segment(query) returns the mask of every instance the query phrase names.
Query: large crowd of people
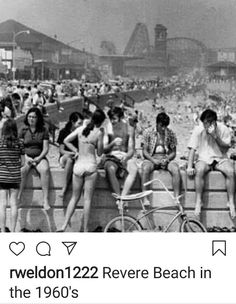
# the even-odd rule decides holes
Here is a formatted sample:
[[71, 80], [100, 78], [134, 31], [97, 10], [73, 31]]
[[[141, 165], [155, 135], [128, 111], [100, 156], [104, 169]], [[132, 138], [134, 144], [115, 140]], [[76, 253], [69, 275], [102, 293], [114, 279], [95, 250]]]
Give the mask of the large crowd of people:
[[[179, 136], [173, 129], [174, 124], [191, 122], [192, 131], [188, 144], [188, 155], [186, 155], [186, 171], [189, 176], [195, 178], [196, 193], [195, 214], [199, 218], [204, 202], [202, 196], [204, 184], [204, 178], [207, 172], [214, 170], [222, 172], [226, 179], [226, 186], [228, 197], [227, 205], [231, 218], [236, 218], [234, 197], [235, 187], [234, 164], [227, 153], [233, 144], [234, 131], [235, 95], [231, 92], [210, 92], [207, 88], [207, 77], [193, 73], [186, 76], [180, 75], [169, 78], [144, 81], [119, 79], [110, 83], [102, 83], [94, 84], [76, 81], [51, 83], [47, 82], [39, 84], [28, 83], [27, 85], [10, 83], [1, 86], [0, 155], [0, 194], [1, 198], [0, 217], [0, 228], [4, 233], [6, 224], [6, 206], [9, 199], [11, 208], [11, 223], [10, 230], [15, 232], [17, 219], [17, 212], [27, 178], [28, 173], [33, 169], [37, 171], [40, 177], [43, 196], [42, 206], [47, 213], [50, 209], [49, 194], [50, 159], [48, 159], [49, 145], [49, 136], [45, 121], [47, 115], [46, 104], [54, 102], [58, 104], [58, 111], [63, 111], [62, 102], [66, 96], [75, 96], [84, 98], [95, 95], [134, 90], [156, 90], [156, 97], [152, 100], [145, 100], [151, 107], [151, 111], [145, 112], [135, 104], [131, 106], [122, 101], [119, 106], [113, 104], [111, 99], [104, 109], [96, 108], [91, 114], [87, 108], [82, 113], [72, 112], [64, 128], [60, 129], [57, 141], [59, 146], [59, 164], [64, 170], [63, 184], [60, 196], [64, 200], [69, 185], [72, 184], [72, 196], [67, 208], [63, 225], [57, 231], [65, 231], [82, 194], [84, 207], [83, 221], [78, 226], [78, 231], [88, 232], [91, 204], [98, 174], [98, 168], [104, 168], [111, 191], [119, 197], [129, 194], [138, 173], [144, 185], [150, 178], [150, 174], [155, 170], [168, 170], [172, 176], [174, 195], [178, 197], [181, 191], [180, 164], [177, 155]], [[19, 115], [25, 115], [23, 128], [18, 131], [14, 119]], [[171, 101], [174, 105], [170, 110], [165, 107]], [[147, 198], [144, 205], [150, 206], [152, 202]], [[120, 179], [124, 179], [124, 186], [120, 186]], [[142, 190], [147, 190], [143, 185]], [[118, 208], [120, 203], [117, 199]]]
[[2, 99], [7, 96], [11, 96], [17, 115], [26, 114], [29, 108], [36, 105], [42, 107], [47, 104], [56, 102], [58, 105], [58, 109], [63, 110], [60, 106], [60, 102], [69, 97], [89, 97], [135, 90], [151, 90], [158, 89], [157, 99], [159, 98], [180, 100], [185, 96], [189, 94], [196, 94], [200, 91], [204, 91], [206, 86], [207, 76], [201, 76], [196, 73], [192, 73], [187, 76], [185, 75], [180, 75], [162, 79], [158, 78], [150, 80], [137, 80], [119, 77], [117, 79], [108, 81], [107, 82], [101, 81], [97, 83], [92, 83], [88, 81], [72, 79], [73, 80], [51, 81], [26, 81], [22, 80], [18, 81], [0, 81], [0, 98]]

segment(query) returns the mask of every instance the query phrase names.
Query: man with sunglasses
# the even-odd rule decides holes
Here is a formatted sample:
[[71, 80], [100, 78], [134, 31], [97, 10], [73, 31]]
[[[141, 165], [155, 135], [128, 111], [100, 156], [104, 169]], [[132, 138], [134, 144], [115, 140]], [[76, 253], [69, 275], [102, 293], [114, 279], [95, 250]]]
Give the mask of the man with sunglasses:
[[224, 124], [217, 121], [217, 116], [216, 112], [210, 109], [206, 109], [201, 115], [200, 118], [201, 123], [199, 126], [195, 127], [192, 134], [188, 145], [189, 151], [189, 157], [187, 171], [188, 176], [195, 176], [195, 188], [196, 193], [195, 202], [195, 215], [199, 217], [203, 203], [202, 200], [202, 195], [204, 187], [204, 180], [205, 176], [209, 171], [214, 170], [222, 172], [226, 179], [226, 186], [228, 197], [227, 205], [230, 212], [231, 218], [235, 218], [236, 215], [234, 203], [235, 182], [234, 175], [234, 166], [233, 161], [228, 158], [227, 153], [231, 145], [231, 132]]

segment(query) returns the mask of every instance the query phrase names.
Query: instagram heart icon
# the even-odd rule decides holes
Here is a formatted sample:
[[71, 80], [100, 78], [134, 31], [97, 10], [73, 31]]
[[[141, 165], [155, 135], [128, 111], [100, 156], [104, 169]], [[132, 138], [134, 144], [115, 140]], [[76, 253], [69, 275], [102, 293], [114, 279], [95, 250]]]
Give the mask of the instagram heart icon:
[[25, 244], [22, 242], [12, 242], [9, 244], [9, 248], [12, 252], [13, 253], [17, 256], [21, 254], [23, 252], [25, 248]]

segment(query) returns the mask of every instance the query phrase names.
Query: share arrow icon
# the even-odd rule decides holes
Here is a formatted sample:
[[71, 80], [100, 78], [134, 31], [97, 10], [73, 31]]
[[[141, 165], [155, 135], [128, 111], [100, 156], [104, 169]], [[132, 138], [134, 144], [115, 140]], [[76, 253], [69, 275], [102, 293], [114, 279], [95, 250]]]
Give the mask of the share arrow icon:
[[62, 244], [66, 247], [68, 255], [70, 255], [74, 249], [77, 243], [78, 242], [62, 242]]

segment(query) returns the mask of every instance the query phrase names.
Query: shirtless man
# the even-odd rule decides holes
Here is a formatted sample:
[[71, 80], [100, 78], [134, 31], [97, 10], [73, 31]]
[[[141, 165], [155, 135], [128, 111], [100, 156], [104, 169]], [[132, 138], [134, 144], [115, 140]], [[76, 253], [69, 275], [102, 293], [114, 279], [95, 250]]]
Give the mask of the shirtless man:
[[[113, 192], [119, 195], [126, 195], [130, 190], [135, 180], [138, 170], [135, 160], [131, 159], [134, 153], [135, 145], [135, 135], [134, 128], [128, 125], [128, 123], [123, 120], [123, 111], [120, 107], [115, 107], [109, 111], [108, 114], [113, 127], [113, 135], [110, 135], [109, 141], [104, 150], [106, 154], [106, 157], [104, 166], [108, 180], [111, 186]], [[118, 178], [123, 178], [125, 172], [126, 170], [128, 174], [125, 180], [122, 192]]]

